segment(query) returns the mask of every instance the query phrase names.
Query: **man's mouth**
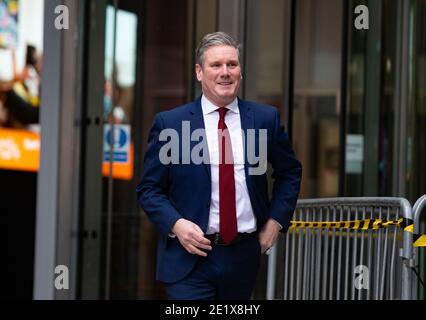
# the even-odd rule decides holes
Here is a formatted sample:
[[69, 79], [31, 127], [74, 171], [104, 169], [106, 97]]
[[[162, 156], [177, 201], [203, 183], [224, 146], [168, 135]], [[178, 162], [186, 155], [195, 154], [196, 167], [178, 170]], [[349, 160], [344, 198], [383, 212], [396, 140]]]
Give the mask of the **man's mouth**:
[[227, 86], [232, 84], [232, 82], [219, 82], [218, 84], [223, 86]]

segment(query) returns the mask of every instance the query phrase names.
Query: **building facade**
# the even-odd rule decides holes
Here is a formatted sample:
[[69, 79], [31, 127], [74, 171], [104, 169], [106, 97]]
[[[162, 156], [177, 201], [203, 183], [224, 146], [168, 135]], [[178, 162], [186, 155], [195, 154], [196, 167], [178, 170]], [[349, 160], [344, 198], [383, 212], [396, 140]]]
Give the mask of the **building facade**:
[[[403, 196], [412, 203], [426, 191], [426, 82], [426, 0], [181, 0], [109, 1], [51, 0], [44, 3], [44, 39], [41, 107], [40, 111], [41, 149], [37, 181], [34, 232], [33, 297], [39, 299], [145, 299], [164, 298], [164, 288], [155, 281], [156, 231], [136, 202], [135, 188], [141, 176], [149, 129], [155, 114], [194, 99], [201, 93], [194, 76], [194, 49], [204, 34], [220, 30], [234, 35], [242, 44], [243, 80], [240, 97], [269, 104], [279, 109], [303, 168], [301, 198], [352, 196]], [[69, 290], [54, 287], [56, 266], [66, 266], [69, 273]], [[261, 272], [255, 297], [262, 298], [266, 295]], [[68, 28], [61, 29], [66, 20], [57, 21], [62, 14], [69, 18]], [[358, 28], [355, 22], [365, 14], [362, 24], [369, 29]]]

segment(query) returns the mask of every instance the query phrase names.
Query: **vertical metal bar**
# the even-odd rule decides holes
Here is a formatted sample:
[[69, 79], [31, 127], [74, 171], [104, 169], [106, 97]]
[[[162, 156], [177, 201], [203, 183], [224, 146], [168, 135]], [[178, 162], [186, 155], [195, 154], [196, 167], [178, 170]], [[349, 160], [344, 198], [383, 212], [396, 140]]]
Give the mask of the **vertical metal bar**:
[[[350, 253], [350, 229], [346, 229], [346, 240], [345, 261], [345, 266], [344, 295], [344, 300], [348, 300], [349, 292], [349, 288], [352, 278], [349, 274]], [[347, 208], [348, 212], [347, 217], [347, 221], [350, 221], [350, 208], [351, 207]]]
[[[341, 280], [342, 262], [342, 258], [343, 234], [342, 230], [344, 229], [339, 229], [339, 233], [338, 254], [337, 274], [337, 278], [336, 299], [339, 300], [341, 299]], [[339, 221], [343, 221], [343, 207], [339, 207]]]
[[[395, 275], [394, 273], [390, 273], [393, 267], [392, 265], [393, 235], [397, 227], [392, 225], [387, 229], [389, 229], [388, 234], [387, 247], [386, 278], [385, 295], [385, 299], [390, 300], [391, 287], [394, 282], [393, 279]], [[389, 210], [388, 215], [390, 220], [394, 220], [395, 221], [398, 219], [396, 215], [393, 211], [393, 207], [389, 206], [388, 209]]]
[[[353, 242], [352, 261], [352, 274], [351, 278], [354, 279], [354, 273], [357, 263], [356, 265], [357, 255], [357, 249], [358, 251], [357, 242], [358, 230], [354, 230], [353, 237]], [[356, 289], [354, 284], [352, 280], [352, 289], [351, 300], [355, 300], [355, 291]], [[359, 207], [357, 206], [355, 206], [355, 215], [354, 220], [358, 220], [358, 213]], [[362, 289], [358, 288], [359, 291]]]
[[[330, 271], [328, 267], [329, 251], [329, 229], [325, 227], [324, 234], [324, 252], [323, 265], [323, 269], [322, 296], [322, 300], [326, 300], [327, 298], [327, 275]], [[327, 213], [326, 214], [326, 221], [330, 221], [330, 209], [327, 205], [326, 209]]]
[[[367, 294], [366, 299], [369, 300], [373, 296], [374, 292], [375, 291], [372, 292], [371, 288], [373, 288], [372, 284], [372, 280], [374, 281], [376, 280], [371, 277], [374, 273], [374, 270], [375, 266], [372, 262], [374, 257], [373, 256], [373, 234], [372, 236], [373, 230], [369, 229], [368, 232], [368, 246], [367, 265], [369, 268], [370, 272], [370, 276], [369, 281], [370, 280], [369, 286], [367, 290]], [[370, 207], [370, 218], [373, 222], [374, 220], [374, 207]]]
[[[309, 292], [309, 299], [312, 300], [314, 299], [314, 290], [315, 274], [314, 270], [315, 262], [315, 245], [316, 243], [315, 238], [316, 240], [315, 234], [315, 230], [312, 230], [311, 239], [311, 245], [310, 266], [310, 271]], [[310, 208], [312, 209], [311, 213], [311, 217], [310, 221], [315, 221], [316, 217], [314, 208]]]
[[[411, 300], [424, 300], [424, 292], [425, 288], [423, 286], [419, 287], [418, 284], [418, 277], [413, 275], [411, 279], [412, 279], [412, 281], [410, 287], [410, 294]], [[413, 264], [420, 267], [418, 271], [420, 274], [424, 274], [425, 257], [423, 254], [420, 258], [419, 255], [419, 248], [415, 247], [416, 248], [412, 248], [412, 254]], [[420, 297], [419, 294], [419, 288], [420, 290]], [[412, 272], [413, 274], [413, 270], [409, 270]], [[420, 261], [417, 259], [421, 259]]]
[[[311, 241], [310, 237], [311, 231], [312, 230], [306, 229], [306, 236], [305, 243], [304, 252], [303, 279], [303, 288], [302, 297], [303, 301], [308, 299], [309, 287], [309, 265], [310, 267], [309, 255], [311, 248]], [[307, 211], [304, 219], [302, 220], [304, 221], [308, 221], [308, 215]]]
[[[370, 29], [372, 32], [366, 32], [366, 60], [364, 94], [364, 118], [365, 123], [378, 123], [379, 119], [380, 105], [381, 98], [380, 94], [382, 66], [381, 61], [381, 57], [383, 50], [380, 28], [382, 21], [382, 1], [369, 1], [368, 4], [370, 19]], [[364, 195], [375, 195], [378, 189], [378, 161], [378, 148], [379, 134], [379, 128], [376, 126], [366, 125], [363, 133], [365, 141], [374, 141], [374, 143], [368, 143], [364, 144], [364, 151], [367, 156], [363, 164], [364, 175], [363, 184], [363, 191]]]
[[395, 97], [394, 101], [396, 114], [395, 119], [395, 138], [394, 150], [400, 152], [394, 152], [395, 156], [393, 160], [395, 171], [393, 172], [394, 180], [394, 189], [393, 193], [399, 196], [406, 195], [406, 185], [405, 181], [407, 173], [407, 155], [406, 153], [408, 141], [407, 136], [407, 118], [409, 114], [409, 104], [411, 84], [410, 77], [410, 66], [413, 65], [410, 61], [410, 36], [412, 33], [410, 29], [410, 11], [411, 1], [397, 1], [397, 27], [398, 33], [396, 37], [396, 56], [399, 57], [395, 62]]
[[[379, 229], [377, 233], [378, 233], [376, 245], [377, 250], [376, 261], [376, 283], [375, 290], [376, 296], [375, 294], [375, 299], [378, 300], [380, 299], [380, 279], [381, 253], [381, 247], [382, 241], [381, 243], [382, 235], [382, 229]], [[379, 219], [382, 219], [382, 209], [383, 208], [379, 207]]]
[[[360, 251], [360, 265], [363, 265], [364, 259], [364, 244], [365, 230], [361, 230]], [[366, 208], [364, 205], [362, 215], [362, 220], [365, 220], [366, 218]], [[358, 290], [358, 300], [362, 300], [362, 295], [363, 291], [362, 290]], [[368, 265], [367, 267], [369, 268]]]
[[[380, 294], [380, 298], [381, 300], [385, 299], [384, 292], [384, 290], [386, 278], [387, 258], [388, 243], [389, 231], [389, 227], [387, 227], [384, 232], [385, 233], [384, 237], [383, 250], [383, 254], [381, 272], [381, 281]], [[389, 214], [389, 208], [388, 206], [388, 211], [386, 217], [387, 221], [388, 220], [390, 219]]]
[[291, 232], [295, 233], [295, 229], [292, 229], [292, 231], [287, 232], [285, 236], [285, 251], [284, 256], [285, 254], [284, 269], [284, 275], [283, 298], [284, 300], [288, 300], [289, 282], [289, 273], [290, 255], [289, 251], [290, 245], [290, 234]]
[[277, 260], [278, 246], [274, 245], [271, 249], [270, 253], [268, 257], [267, 276], [267, 282], [266, 299], [269, 300], [273, 300], [275, 297], [275, 282], [277, 277], [276, 274], [277, 264]]
[[340, 137], [339, 176], [339, 196], [342, 197], [345, 195], [346, 179], [346, 138], [348, 117], [347, 116], [348, 101], [347, 100], [349, 84], [348, 84], [351, 78], [349, 75], [350, 57], [350, 50], [349, 46], [351, 42], [351, 33], [348, 28], [351, 24], [351, 14], [349, 9], [350, 1], [342, 1], [341, 22], [342, 26], [341, 41], [341, 55], [340, 94], [341, 98], [340, 103]]
[[403, 263], [404, 263], [402, 259], [401, 258], [400, 246], [402, 246], [402, 241], [398, 241], [403, 239], [403, 233], [405, 233], [401, 230], [398, 230], [397, 237], [398, 235], [396, 257], [397, 262], [396, 267], [397, 276], [396, 289], [396, 299], [401, 300], [402, 298], [402, 290], [403, 284], [402, 286], [403, 275], [403, 271], [402, 271], [404, 266]]
[[[103, 126], [101, 125], [103, 117], [104, 78], [106, 11], [108, 1], [104, 0], [97, 1], [85, 1], [88, 14], [86, 18], [87, 28], [84, 37], [88, 47], [84, 46], [84, 60], [83, 101], [83, 119], [86, 124], [82, 133], [82, 160], [81, 199], [79, 206], [80, 214], [79, 229], [93, 235], [80, 241], [78, 250], [79, 254], [78, 281], [78, 299], [104, 299], [104, 292], [100, 292], [104, 285], [104, 277], [99, 274], [103, 268], [105, 250], [104, 243], [105, 235], [104, 231], [105, 216], [102, 208], [103, 200], [102, 185], [103, 187], [102, 173], [99, 166], [102, 162], [103, 142]], [[49, 87], [48, 92], [52, 92], [53, 88]]]
[[[413, 274], [413, 270], [405, 263], [402, 264], [402, 296], [401, 298], [405, 300], [418, 298], [417, 278]], [[421, 227], [420, 220], [424, 205], [426, 204], [426, 196], [424, 195], [415, 202], [413, 209], [409, 208], [409, 205], [401, 205], [402, 215], [406, 218], [414, 219], [414, 234], [418, 234], [425, 229]], [[402, 254], [404, 258], [409, 260], [405, 261], [416, 265], [419, 263], [418, 254], [419, 253], [417, 248], [413, 248], [413, 234], [404, 230], [403, 235], [403, 247]], [[424, 287], [420, 294], [420, 299], [423, 298]], [[410, 213], [406, 211], [410, 209]], [[423, 258], [419, 261], [422, 262]]]
[[[419, 288], [418, 287], [419, 278], [414, 277], [413, 270], [408, 269], [410, 265], [419, 266], [419, 273], [424, 275], [424, 255], [419, 256], [419, 251], [417, 247], [413, 247], [413, 240], [412, 233], [404, 231], [403, 234], [403, 244], [402, 255], [406, 260], [402, 267], [402, 299], [406, 300], [411, 299], [415, 300], [420, 299], [424, 299], [424, 295], [425, 287]], [[407, 206], [400, 206], [403, 211], [402, 215], [406, 218], [413, 219], [414, 223], [414, 234], [424, 233], [424, 225], [421, 223], [422, 219], [422, 213], [426, 212], [423, 208], [426, 203], [426, 195], [422, 195], [415, 203], [411, 211], [411, 214], [407, 213]]]
[[[374, 230], [373, 238], [374, 246], [374, 256], [375, 260], [374, 267], [374, 286], [373, 295], [372, 299], [377, 300], [378, 300], [379, 284], [379, 263], [380, 258], [379, 239], [379, 230]], [[380, 220], [380, 216], [378, 213], [376, 217], [376, 218]], [[373, 208], [373, 212], [375, 213], [375, 208]]]
[[[398, 227], [394, 227], [394, 232], [392, 238], [392, 245], [390, 263], [390, 274], [389, 295], [389, 299], [391, 300], [395, 299], [395, 278], [398, 276], [395, 270], [396, 263], [397, 263], [395, 258], [396, 256], [396, 244], [398, 232]], [[396, 210], [396, 214], [394, 220], [398, 220], [399, 218], [399, 208], [395, 208]]]
[[[334, 267], [335, 247], [336, 233], [336, 228], [332, 228], [331, 250], [330, 259], [330, 267], [329, 288], [329, 300], [332, 300], [334, 297], [334, 280], [335, 276]], [[334, 206], [332, 207], [333, 211], [333, 216], [332, 221], [335, 222], [336, 220], [336, 207]]]
[[[400, 265], [398, 257], [399, 243], [399, 236], [402, 229], [403, 228], [397, 227], [396, 227], [394, 231], [393, 247], [392, 252], [392, 256], [393, 262], [392, 264], [394, 269], [393, 271], [395, 276], [393, 278], [393, 295], [391, 294], [392, 298], [390, 299], [399, 300], [400, 298], [401, 297], [397, 294], [400, 292], [398, 285], [399, 279], [403, 279], [402, 278], [399, 266]], [[401, 218], [400, 213], [400, 208], [396, 206], [396, 213], [397, 219]]]
[[292, 236], [291, 234], [291, 248], [290, 267], [290, 280], [289, 278], [290, 286], [290, 292], [289, 299], [292, 300], [294, 299], [294, 285], [295, 265], [295, 248], [296, 236], [296, 232], [293, 232]]
[[406, 232], [403, 232], [403, 253], [405, 258], [409, 260], [403, 264], [402, 275], [402, 281], [403, 285], [402, 292], [402, 300], [410, 300], [411, 298], [412, 271], [408, 265], [409, 261], [412, 257], [411, 253], [412, 251], [412, 242], [413, 240], [412, 233], [408, 232], [404, 231]]
[[[110, 113], [110, 139], [109, 165], [108, 188], [107, 210], [106, 233], [106, 244], [105, 248], [106, 252], [105, 271], [105, 298], [106, 300], [110, 299], [110, 284], [111, 262], [111, 254], [112, 232], [113, 198], [114, 183], [113, 174], [113, 158], [115, 133], [114, 128], [114, 112], [116, 101], [116, 80], [114, 76], [111, 76], [112, 94], [112, 105]], [[117, 29], [118, 0], [113, 0], [114, 12], [114, 20], [113, 43], [113, 52], [112, 59], [113, 67], [112, 71], [114, 74], [116, 62], [116, 51]]]
[[[297, 273], [296, 292], [296, 298], [298, 301], [301, 297], [302, 276], [302, 252], [303, 240], [305, 229], [301, 230], [298, 235], [297, 254]], [[299, 220], [303, 219], [302, 215], [299, 215]]]
[[[308, 271], [308, 277], [309, 281], [307, 283], [308, 289], [308, 293], [309, 295], [308, 297], [311, 301], [313, 298], [313, 286], [314, 280], [313, 271], [314, 259], [313, 255], [315, 250], [314, 244], [315, 244], [314, 232], [312, 229], [308, 229], [309, 235], [309, 245], [308, 258], [309, 262]], [[309, 221], [313, 221], [314, 219], [312, 211], [311, 212], [311, 213], [307, 219]]]
[[[316, 256], [315, 267], [316, 265], [315, 272], [315, 300], [319, 300], [320, 296], [320, 289], [321, 281], [320, 283], [321, 275], [321, 252], [322, 254], [321, 247], [321, 237], [322, 237], [321, 233], [321, 229], [315, 229], [316, 235], [317, 244], [316, 249]], [[318, 221], [322, 221], [322, 207], [320, 207], [319, 210], [319, 220], [315, 220]]]
[[[34, 280], [33, 295], [34, 299], [53, 300], [58, 296], [54, 286], [55, 278], [54, 270], [58, 263], [58, 249], [60, 249], [59, 239], [61, 206], [58, 200], [60, 196], [60, 186], [63, 179], [61, 157], [61, 149], [63, 145], [62, 135], [71, 132], [65, 132], [61, 127], [62, 108], [57, 108], [64, 102], [63, 97], [64, 90], [71, 90], [69, 83], [65, 82], [63, 73], [65, 32], [59, 32], [54, 28], [55, 14], [55, 8], [60, 5], [63, 1], [54, 0], [44, 2], [44, 44], [44, 59], [49, 62], [49, 67], [44, 66], [42, 77], [42, 87], [46, 88], [41, 93], [42, 108], [40, 108], [41, 139], [40, 162], [37, 185], [37, 200], [34, 269]], [[64, 169], [68, 171], [68, 166]]]
[[[413, 249], [412, 245], [413, 243], [413, 234], [404, 230], [403, 235], [403, 256], [406, 260], [402, 267], [402, 295], [401, 300], [408, 300], [412, 299], [413, 272], [408, 264], [413, 257]], [[404, 217], [407, 217], [408, 213], [404, 211]], [[419, 231], [416, 228], [415, 231]]]
[[[390, 226], [389, 231], [388, 237], [387, 260], [387, 269], [385, 293], [386, 297], [387, 300], [391, 300], [390, 295], [391, 297], [392, 286], [394, 282], [393, 279], [395, 275], [395, 274], [390, 272], [393, 270], [392, 260], [393, 250], [393, 236], [397, 227], [395, 226]], [[389, 213], [390, 219], [395, 221], [397, 220], [396, 216], [393, 211], [393, 208], [389, 206]]]

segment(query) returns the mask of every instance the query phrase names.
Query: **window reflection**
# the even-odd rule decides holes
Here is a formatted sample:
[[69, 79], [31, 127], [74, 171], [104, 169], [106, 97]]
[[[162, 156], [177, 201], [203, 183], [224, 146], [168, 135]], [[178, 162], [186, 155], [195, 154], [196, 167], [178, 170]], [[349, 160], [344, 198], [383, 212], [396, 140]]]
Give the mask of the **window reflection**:
[[[103, 187], [104, 237], [103, 250], [105, 262], [103, 272], [104, 276], [105, 296], [112, 299], [127, 299], [136, 297], [138, 272], [137, 271], [139, 216], [134, 203], [133, 181], [134, 177], [134, 140], [132, 136], [134, 132], [134, 122], [136, 74], [138, 18], [137, 13], [121, 9], [115, 10], [114, 6], [108, 5], [106, 13], [104, 87], [104, 101], [103, 112], [104, 116], [103, 137]], [[123, 5], [124, 1], [120, 1], [120, 5]]]
[[340, 142], [339, 138], [340, 126], [340, 93], [341, 47], [341, 22], [342, 2], [337, 0], [304, 0], [298, 1], [295, 44], [295, 82], [293, 128], [293, 139], [296, 152], [303, 165], [303, 174], [300, 198], [333, 197], [338, 195], [339, 183]]

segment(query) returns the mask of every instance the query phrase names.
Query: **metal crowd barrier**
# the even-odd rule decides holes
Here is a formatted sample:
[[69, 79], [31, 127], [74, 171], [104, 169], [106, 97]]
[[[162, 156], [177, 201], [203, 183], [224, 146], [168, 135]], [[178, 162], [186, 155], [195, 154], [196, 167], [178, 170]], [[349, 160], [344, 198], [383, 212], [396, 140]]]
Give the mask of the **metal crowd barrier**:
[[[417, 281], [412, 268], [415, 264], [412, 233], [403, 229], [413, 221], [413, 212], [409, 202], [402, 198], [331, 198], [298, 200], [292, 226], [286, 234], [281, 236], [269, 255], [268, 260], [267, 289], [266, 299], [303, 300], [368, 300], [397, 299], [408, 300], [417, 298]], [[418, 207], [426, 205], [426, 196]], [[319, 225], [305, 222], [324, 222]]]
[[[414, 227], [413, 231], [414, 233], [413, 238], [413, 242], [417, 242], [419, 246], [426, 246], [426, 239], [425, 230], [420, 230], [422, 214], [424, 212], [426, 212], [426, 209], [424, 210], [426, 206], [426, 195], [421, 196], [415, 203], [413, 207], [413, 211]], [[414, 265], [417, 266], [419, 265], [419, 256], [418, 251], [420, 250], [416, 247], [414, 247], [414, 253], [413, 251], [414, 259]], [[425, 265], [426, 261], [425, 257], [423, 256], [422, 264]], [[416, 298], [417, 296], [417, 286], [414, 287], [415, 293]], [[419, 279], [422, 283], [423, 287], [425, 286], [423, 280]], [[425, 287], [422, 294], [425, 295]], [[419, 298], [424, 300], [424, 296]]]
[[414, 234], [418, 234], [417, 235], [421, 234], [420, 225], [420, 221], [422, 212], [424, 207], [426, 207], [426, 195], [421, 196], [416, 202], [413, 207], [414, 229]]

